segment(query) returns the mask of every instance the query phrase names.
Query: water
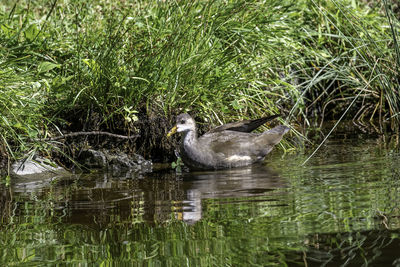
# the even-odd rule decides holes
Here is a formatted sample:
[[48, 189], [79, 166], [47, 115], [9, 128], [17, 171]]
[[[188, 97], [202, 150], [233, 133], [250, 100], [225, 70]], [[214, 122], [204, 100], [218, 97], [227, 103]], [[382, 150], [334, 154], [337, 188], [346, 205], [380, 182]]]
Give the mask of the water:
[[115, 177], [105, 174], [77, 175], [45, 181], [14, 181], [11, 187], [1, 187], [0, 265], [34, 266], [39, 265], [76, 265], [181, 266], [342, 266], [400, 266], [400, 156], [396, 139], [384, 140], [380, 137], [366, 137], [362, 135], [336, 135], [304, 166], [300, 166], [311, 152], [283, 155], [281, 151], [274, 152], [263, 165], [224, 171], [185, 173], [178, 175], [173, 172], [159, 172], [127, 178]]

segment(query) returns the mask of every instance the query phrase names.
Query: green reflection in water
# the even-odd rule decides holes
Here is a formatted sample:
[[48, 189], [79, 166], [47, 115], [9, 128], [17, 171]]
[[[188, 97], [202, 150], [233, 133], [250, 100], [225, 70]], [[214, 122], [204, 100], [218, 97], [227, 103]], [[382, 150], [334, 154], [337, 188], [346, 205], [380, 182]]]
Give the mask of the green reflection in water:
[[144, 177], [140, 176], [124, 178], [105, 175], [80, 175], [30, 183], [16, 180], [11, 188], [1, 188], [0, 265], [75, 264], [157, 266], [242, 266], [321, 265], [336, 266], [340, 264], [355, 265], [399, 265], [400, 261], [398, 253], [400, 229], [399, 193], [400, 185], [400, 157], [397, 150], [379, 147], [374, 139], [360, 142], [333, 140], [302, 168], [301, 163], [306, 159], [305, 155], [282, 155], [277, 152], [269, 158], [267, 165], [226, 171], [193, 173], [177, 176], [173, 173], [153, 173]]

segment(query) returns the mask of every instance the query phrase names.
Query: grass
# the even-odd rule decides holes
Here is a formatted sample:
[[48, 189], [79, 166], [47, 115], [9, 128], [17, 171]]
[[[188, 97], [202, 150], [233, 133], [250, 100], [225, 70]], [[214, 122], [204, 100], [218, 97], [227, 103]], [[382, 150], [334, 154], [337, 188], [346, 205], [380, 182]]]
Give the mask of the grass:
[[381, 123], [389, 121], [393, 130], [399, 125], [399, 74], [400, 56], [398, 42], [399, 15], [392, 11], [394, 3], [385, 0], [382, 5], [344, 0], [320, 1], [309, 0], [233, 1], [125, 1], [117, 2], [109, 0], [99, 1], [68, 0], [60, 1], [26, 0], [15, 2], [11, 1], [0, 3], [0, 154], [4, 159], [38, 151], [50, 151], [54, 144], [34, 141], [38, 139], [56, 135], [62, 132], [88, 130], [101, 130], [125, 134], [137, 132], [153, 140], [144, 143], [156, 145], [164, 142], [164, 133], [157, 124], [152, 126], [154, 131], [147, 134], [143, 132], [158, 117], [165, 118], [164, 127], [177, 113], [191, 111], [201, 122], [216, 124], [241, 118], [269, 115], [280, 111], [284, 113], [286, 121], [300, 130], [321, 126], [324, 120], [343, 118], [364, 122], [377, 119]]

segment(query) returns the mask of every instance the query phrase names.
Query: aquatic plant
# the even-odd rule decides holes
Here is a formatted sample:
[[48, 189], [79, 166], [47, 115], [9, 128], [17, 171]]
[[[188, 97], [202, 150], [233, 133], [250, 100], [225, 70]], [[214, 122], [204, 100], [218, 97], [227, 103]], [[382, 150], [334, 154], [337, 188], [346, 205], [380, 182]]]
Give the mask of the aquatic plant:
[[[154, 118], [165, 117], [165, 129], [172, 116], [185, 110], [195, 113], [200, 121], [213, 124], [282, 112], [286, 121], [300, 129], [319, 126], [327, 119], [347, 118], [362, 122], [377, 119], [381, 123], [390, 120], [393, 130], [399, 122], [399, 59], [398, 36], [399, 20], [391, 2], [373, 3], [342, 0], [322, 1], [311, 0], [233, 1], [96, 1], [39, 1], [34, 5], [29, 1], [3, 1], [0, 5], [0, 154], [2, 158], [15, 157], [21, 152], [49, 151], [54, 145], [37, 140], [71, 131], [100, 130], [130, 135], [138, 133], [151, 141], [140, 141], [156, 146], [160, 144], [166, 129], [160, 132], [160, 126], [154, 126]], [[142, 133], [150, 126], [158, 130], [149, 134]]]

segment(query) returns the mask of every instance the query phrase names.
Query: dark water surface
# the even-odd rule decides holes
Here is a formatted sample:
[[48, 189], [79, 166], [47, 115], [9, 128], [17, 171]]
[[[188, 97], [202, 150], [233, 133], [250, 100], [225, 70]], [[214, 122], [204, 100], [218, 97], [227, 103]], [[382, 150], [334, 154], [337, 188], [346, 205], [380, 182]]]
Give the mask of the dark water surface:
[[173, 172], [158, 172], [126, 178], [107, 175], [78, 175], [46, 181], [14, 181], [11, 187], [1, 186], [0, 205], [1, 224], [0, 229], [0, 266], [72, 265], [87, 266], [269, 266], [342, 266], [400, 266], [400, 156], [396, 141], [388, 145], [379, 137], [365, 139], [357, 135], [350, 137], [340, 135], [332, 139], [304, 166], [300, 166], [311, 152], [285, 155], [280, 151], [274, 152], [263, 165], [225, 171], [186, 173], [178, 175]]

